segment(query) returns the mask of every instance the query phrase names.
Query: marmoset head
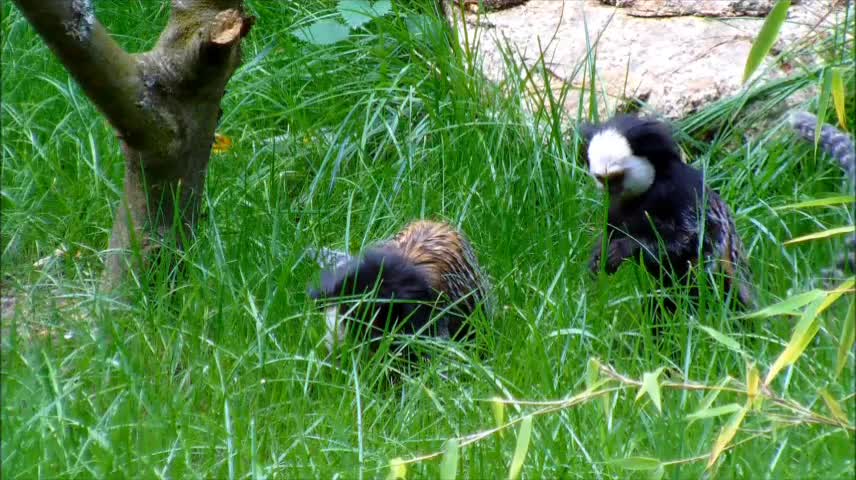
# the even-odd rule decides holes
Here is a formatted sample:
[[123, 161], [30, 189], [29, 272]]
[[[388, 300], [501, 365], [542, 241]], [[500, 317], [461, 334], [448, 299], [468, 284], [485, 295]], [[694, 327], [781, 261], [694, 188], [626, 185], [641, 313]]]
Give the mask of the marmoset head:
[[[322, 275], [321, 289], [309, 292], [313, 298], [330, 300], [324, 307], [328, 333], [325, 340], [331, 352], [335, 344], [344, 341], [347, 322], [357, 322], [364, 326], [363, 331], [374, 337], [384, 330], [385, 325], [393, 326], [407, 319], [411, 324], [420, 326], [429, 322], [431, 309], [430, 303], [437, 298], [424, 271], [391, 248], [376, 248], [368, 251], [361, 257], [352, 260], [336, 269], [325, 271]], [[337, 297], [344, 297], [344, 301], [336, 301]]]
[[609, 191], [611, 196], [626, 199], [638, 196], [646, 192], [654, 182], [659, 170], [665, 170], [673, 162], [681, 162], [680, 152], [667, 125], [660, 121], [628, 115], [619, 115], [600, 125], [586, 124], [582, 126], [582, 133], [587, 145], [586, 154], [590, 173], [596, 179], [598, 187]]

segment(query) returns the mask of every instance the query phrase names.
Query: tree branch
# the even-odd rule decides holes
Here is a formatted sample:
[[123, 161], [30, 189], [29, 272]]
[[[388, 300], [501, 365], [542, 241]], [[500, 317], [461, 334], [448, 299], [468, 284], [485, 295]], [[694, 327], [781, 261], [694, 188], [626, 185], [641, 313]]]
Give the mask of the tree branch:
[[134, 146], [143, 145], [156, 136], [159, 127], [151, 115], [137, 104], [143, 90], [139, 77], [135, 59], [120, 47], [95, 17], [94, 8], [90, 0], [13, 0], [18, 8], [64, 65], [96, 106], [105, 116], [125, 142]]

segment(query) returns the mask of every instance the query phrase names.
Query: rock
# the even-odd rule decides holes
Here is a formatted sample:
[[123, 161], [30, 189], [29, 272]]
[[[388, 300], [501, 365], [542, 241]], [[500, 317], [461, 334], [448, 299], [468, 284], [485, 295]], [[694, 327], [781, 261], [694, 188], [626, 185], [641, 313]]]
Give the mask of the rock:
[[[716, 100], [736, 94], [741, 90], [744, 65], [752, 44], [763, 23], [763, 18], [734, 17], [748, 14], [753, 8], [764, 9], [768, 1], [714, 0], [531, 0], [525, 4], [501, 11], [467, 16], [468, 38], [477, 48], [483, 71], [489, 79], [499, 82], [508, 80], [506, 62], [500, 47], [508, 46], [517, 53], [513, 60], [527, 71], [538, 65], [543, 53], [547, 75], [532, 75], [527, 87], [535, 109], [548, 85], [556, 95], [564, 86], [569, 89], [563, 108], [575, 119], [582, 99], [584, 115], [588, 105], [588, 72], [586, 30], [595, 49], [598, 91], [606, 95], [599, 95], [598, 110], [602, 115], [641, 101], [653, 110], [669, 119], [681, 118]], [[836, 15], [827, 15], [835, 4], [826, 0], [804, 0], [791, 7], [773, 54], [799, 42], [813, 42], [834, 24]], [[783, 78], [794, 62], [808, 64], [818, 61], [816, 54], [805, 58], [789, 58], [787, 63], [776, 65], [769, 61], [758, 69], [758, 74], [770, 78]], [[657, 8], [694, 12], [693, 16], [641, 17], [630, 14], [644, 7], [651, 11]], [[459, 30], [463, 29], [459, 11], [449, 16]], [[609, 1], [629, 8], [605, 5], [600, 1]], [[696, 16], [715, 13], [722, 18]]]
[[521, 5], [529, 1], [530, 0], [455, 0], [456, 5], [463, 5], [468, 12], [473, 13], [478, 13], [480, 8], [484, 8], [485, 11], [497, 11]]
[[599, 0], [604, 4], [624, 8], [627, 15], [641, 17], [705, 16], [713, 17], [765, 16], [772, 9], [775, 0]]

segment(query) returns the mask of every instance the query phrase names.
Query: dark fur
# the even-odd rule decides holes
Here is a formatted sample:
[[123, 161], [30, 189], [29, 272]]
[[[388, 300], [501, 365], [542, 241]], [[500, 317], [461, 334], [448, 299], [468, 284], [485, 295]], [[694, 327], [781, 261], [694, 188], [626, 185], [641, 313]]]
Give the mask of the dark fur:
[[[330, 299], [353, 296], [365, 296], [360, 300], [360, 307], [349, 316], [367, 327], [354, 331], [354, 321], [346, 326], [349, 334], [361, 338], [379, 339], [386, 332], [394, 331], [400, 334], [414, 334], [418, 332], [430, 335], [438, 335], [438, 329], [443, 325], [432, 325], [423, 330], [429, 323], [439, 294], [431, 287], [426, 273], [411, 261], [391, 248], [376, 248], [368, 251], [360, 258], [355, 258], [340, 268], [326, 271], [322, 275], [321, 289], [309, 292], [314, 299]], [[344, 300], [338, 307], [344, 315], [354, 303]]]
[[[646, 158], [655, 168], [654, 182], [647, 191], [633, 198], [615, 198], [610, 200], [607, 233], [609, 241], [604, 269], [609, 274], [614, 273], [625, 260], [641, 257], [646, 268], [650, 273], [661, 278], [667, 287], [674, 281], [684, 281], [692, 265], [698, 264], [699, 232], [699, 218], [705, 218], [705, 235], [701, 251], [706, 258], [726, 254], [734, 265], [732, 269], [745, 271], [747, 267], [739, 238], [727, 207], [716, 193], [705, 187], [703, 175], [700, 171], [682, 162], [680, 152], [668, 126], [659, 121], [626, 115], [618, 116], [599, 126], [585, 125], [582, 132], [587, 144], [600, 130], [612, 129], [622, 134], [628, 141], [634, 155]], [[601, 270], [602, 239], [594, 247], [590, 263], [592, 274]], [[752, 294], [746, 279], [742, 278], [737, 295], [742, 304], [752, 304]], [[730, 287], [732, 279], [727, 277], [725, 286]], [[707, 204], [703, 215], [699, 207]]]

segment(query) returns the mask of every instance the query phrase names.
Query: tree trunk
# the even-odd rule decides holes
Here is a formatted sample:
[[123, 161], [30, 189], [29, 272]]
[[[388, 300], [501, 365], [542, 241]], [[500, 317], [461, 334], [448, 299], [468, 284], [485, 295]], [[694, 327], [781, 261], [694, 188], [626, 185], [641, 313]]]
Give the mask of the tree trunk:
[[[162, 243], [180, 245], [193, 235], [225, 86], [240, 62], [240, 43], [254, 23], [254, 18], [244, 15], [242, 0], [173, 0], [170, 19], [153, 50], [139, 54], [129, 54], [120, 47], [97, 20], [90, 0], [14, 0], [16, 5], [115, 129], [125, 157], [124, 195], [117, 209], [106, 262], [105, 281], [109, 288], [121, 282], [130, 267], [138, 270]], [[136, 261], [132, 251], [142, 254]]]

